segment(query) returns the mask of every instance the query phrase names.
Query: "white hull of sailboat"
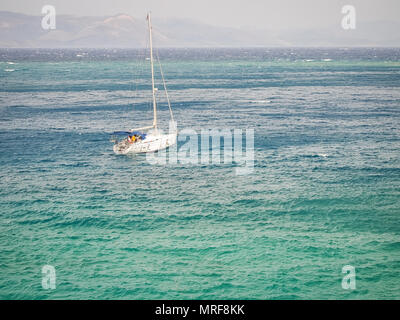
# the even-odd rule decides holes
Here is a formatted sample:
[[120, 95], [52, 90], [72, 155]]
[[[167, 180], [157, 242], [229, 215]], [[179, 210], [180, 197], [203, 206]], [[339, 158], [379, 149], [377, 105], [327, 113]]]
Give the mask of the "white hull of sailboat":
[[113, 149], [116, 154], [133, 154], [154, 152], [165, 149], [175, 144], [177, 140], [177, 136], [176, 132], [171, 134], [167, 134], [147, 135], [145, 139], [143, 140], [132, 143], [130, 143], [124, 140], [119, 143], [114, 145]]

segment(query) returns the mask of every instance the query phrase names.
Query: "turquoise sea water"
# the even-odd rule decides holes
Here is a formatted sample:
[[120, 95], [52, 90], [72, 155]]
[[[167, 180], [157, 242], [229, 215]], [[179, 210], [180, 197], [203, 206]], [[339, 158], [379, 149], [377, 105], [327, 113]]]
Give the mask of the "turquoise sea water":
[[[400, 299], [400, 49], [289, 49], [163, 49], [160, 53], [178, 128], [210, 128], [255, 129], [255, 158], [253, 174], [236, 176], [233, 164], [209, 165], [150, 165], [143, 155], [129, 157], [113, 155], [108, 133], [148, 123], [151, 118], [148, 66], [138, 62], [144, 53], [139, 50], [0, 50], [0, 299], [382, 299]], [[342, 290], [342, 268], [347, 264], [356, 269], [356, 290]], [[42, 268], [51, 264], [56, 270], [56, 290], [42, 289]], [[161, 126], [168, 115], [165, 100], [160, 99]]]

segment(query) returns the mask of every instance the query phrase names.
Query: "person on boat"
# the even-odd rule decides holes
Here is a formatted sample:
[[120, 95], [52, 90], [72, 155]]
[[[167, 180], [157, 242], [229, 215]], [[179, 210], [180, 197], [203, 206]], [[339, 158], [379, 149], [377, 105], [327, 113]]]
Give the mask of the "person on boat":
[[131, 136], [131, 140], [130, 138], [131, 143], [133, 143], [137, 140], [136, 139], [135, 135]]

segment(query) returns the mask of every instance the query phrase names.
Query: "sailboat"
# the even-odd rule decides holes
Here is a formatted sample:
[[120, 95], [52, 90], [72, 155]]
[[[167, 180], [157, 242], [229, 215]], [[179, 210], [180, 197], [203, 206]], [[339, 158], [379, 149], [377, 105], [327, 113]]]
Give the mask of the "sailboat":
[[[147, 16], [148, 27], [149, 31], [150, 55], [151, 72], [152, 82], [153, 117], [153, 121], [152, 125], [144, 127], [132, 129], [128, 131], [118, 131], [114, 132], [112, 141], [114, 142], [113, 151], [117, 154], [130, 154], [154, 152], [165, 149], [177, 143], [177, 130], [176, 128], [167, 134], [162, 134], [159, 130], [157, 124], [157, 109], [156, 94], [157, 88], [155, 88], [154, 71], [153, 46], [152, 31], [150, 12]], [[168, 104], [172, 123], [174, 123], [173, 115], [161, 66], [160, 64], [160, 69]], [[121, 141], [118, 137], [124, 137]]]

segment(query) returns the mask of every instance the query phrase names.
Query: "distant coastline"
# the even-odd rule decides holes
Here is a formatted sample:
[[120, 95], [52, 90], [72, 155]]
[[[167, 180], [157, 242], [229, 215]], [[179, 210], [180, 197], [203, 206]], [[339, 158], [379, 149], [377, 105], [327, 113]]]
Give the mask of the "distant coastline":
[[[367, 22], [359, 21], [356, 30], [342, 30], [339, 24], [326, 28], [286, 30], [268, 30], [244, 28], [219, 27], [188, 19], [159, 19], [155, 28], [155, 39], [158, 47], [176, 47], [180, 48], [215, 47], [400, 47], [400, 35], [397, 31], [400, 27], [400, 21], [371, 21]], [[137, 48], [146, 46], [146, 39], [142, 19], [125, 14], [97, 17], [62, 15], [57, 15], [56, 30], [44, 30], [41, 26], [42, 16], [36, 16], [4, 11], [0, 11], [0, 48]]]

